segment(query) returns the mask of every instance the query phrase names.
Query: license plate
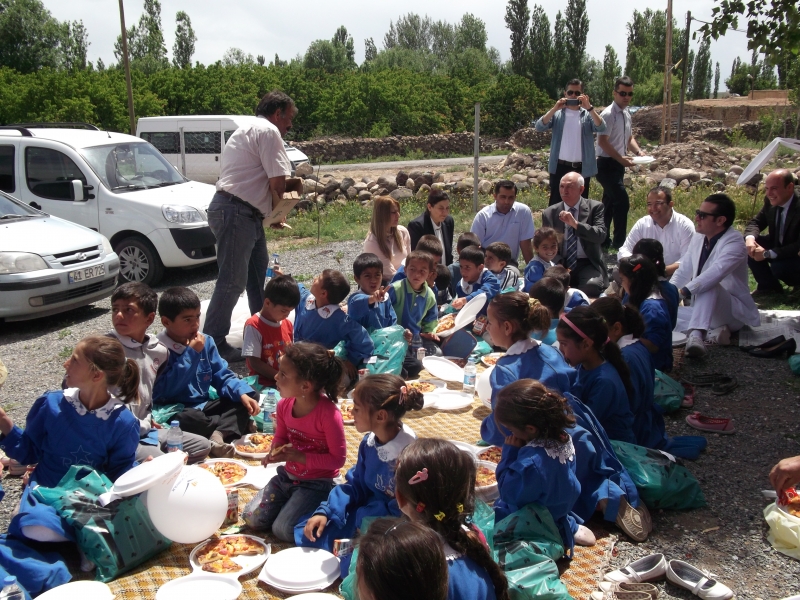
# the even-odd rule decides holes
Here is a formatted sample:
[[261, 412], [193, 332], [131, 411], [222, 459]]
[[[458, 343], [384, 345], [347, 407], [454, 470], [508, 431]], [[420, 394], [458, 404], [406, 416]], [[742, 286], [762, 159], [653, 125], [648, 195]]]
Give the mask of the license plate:
[[82, 268], [68, 273], [68, 279], [70, 284], [77, 283], [81, 283], [87, 280], [102, 276], [106, 274], [105, 265], [100, 264], [95, 266]]

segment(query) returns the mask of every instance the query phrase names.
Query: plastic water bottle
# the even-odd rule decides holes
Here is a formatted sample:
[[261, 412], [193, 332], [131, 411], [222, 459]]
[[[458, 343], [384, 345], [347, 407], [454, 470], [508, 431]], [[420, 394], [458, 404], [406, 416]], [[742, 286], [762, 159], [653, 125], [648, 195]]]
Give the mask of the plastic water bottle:
[[274, 434], [274, 423], [270, 415], [275, 411], [278, 402], [277, 391], [273, 389], [269, 389], [263, 402], [262, 409], [263, 432], [265, 433]]
[[462, 392], [474, 395], [477, 375], [477, 369], [475, 359], [470, 357], [467, 364], [464, 368], [464, 375]]
[[266, 282], [270, 281], [275, 275], [275, 270], [279, 268], [279, 256], [277, 253], [273, 253], [270, 259], [266, 273]]
[[179, 421], [171, 421], [169, 430], [167, 434], [167, 452], [183, 451], [182, 438], [182, 432], [179, 426]]
[[17, 582], [17, 577], [8, 575], [3, 579], [3, 587], [0, 591], [0, 599], [9, 600], [24, 600], [25, 596], [24, 593]]
[[416, 358], [418, 354], [418, 350], [422, 347], [422, 339], [419, 333], [414, 333], [411, 342], [410, 346], [411, 346], [412, 355]]

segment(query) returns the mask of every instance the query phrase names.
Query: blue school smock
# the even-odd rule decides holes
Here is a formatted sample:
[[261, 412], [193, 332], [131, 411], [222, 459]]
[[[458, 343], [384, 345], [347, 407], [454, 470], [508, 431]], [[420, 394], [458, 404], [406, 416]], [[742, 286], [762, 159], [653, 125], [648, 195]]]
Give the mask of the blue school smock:
[[532, 286], [540, 280], [544, 276], [544, 272], [549, 268], [556, 265], [551, 261], [546, 261], [537, 255], [530, 261], [526, 265], [524, 269], [524, 292], [529, 293]]
[[573, 389], [573, 393], [585, 404], [590, 408], [611, 439], [619, 440], [636, 444], [632, 429], [634, 421], [626, 390], [620, 377], [613, 365], [604, 361], [600, 366], [592, 370], [586, 370], [580, 365], [577, 369], [577, 375]]
[[536, 332], [531, 335], [533, 339], [541, 341], [544, 345], [552, 346], [557, 340], [556, 330], [558, 323], [560, 319], [556, 318], [551, 320], [550, 327], [547, 333], [543, 337], [541, 332]]
[[[497, 394], [505, 386], [520, 379], [535, 379], [547, 387], [562, 394], [570, 390], [575, 372], [566, 362], [561, 354], [553, 348], [529, 338], [514, 343], [498, 361], [490, 374], [490, 380], [492, 391], [491, 404], [493, 410], [496, 405]], [[481, 438], [491, 444], [502, 446], [508, 433], [496, 425], [493, 412], [483, 419], [481, 426]]]
[[585, 521], [591, 518], [601, 500], [607, 500], [604, 519], [614, 523], [620, 508], [621, 497], [625, 496], [629, 504], [635, 508], [640, 504], [639, 494], [632, 479], [617, 457], [606, 432], [592, 411], [571, 393], [563, 395], [573, 411], [576, 421], [576, 426], [566, 429], [572, 438], [576, 456], [576, 475], [581, 485], [581, 492], [573, 507], [572, 511]]
[[371, 305], [369, 303], [370, 295], [360, 290], [351, 295], [348, 301], [348, 318], [356, 322], [369, 332], [388, 327], [397, 324], [397, 317], [390, 301], [387, 296], [384, 301], [376, 302]]
[[26, 600], [30, 600], [31, 595], [38, 596], [43, 593], [70, 581], [72, 577], [63, 559], [59, 553], [54, 551], [44, 551], [40, 552], [28, 546], [21, 540], [3, 533], [0, 537], [0, 582], [8, 575], [16, 576], [18, 583], [24, 591]]
[[448, 600], [496, 600], [494, 585], [487, 571], [476, 562], [467, 556], [460, 554], [445, 543], [444, 551], [448, 567]]
[[507, 444], [503, 445], [502, 458], [497, 468], [499, 499], [494, 503], [496, 523], [529, 504], [536, 503], [543, 506], [549, 510], [560, 532], [566, 553], [571, 556], [574, 548], [574, 534], [577, 530], [579, 523], [571, 512], [574, 504], [580, 495], [581, 486], [576, 475], [575, 452], [570, 436], [563, 442], [533, 440], [521, 448]]
[[27, 417], [25, 431], [15, 425], [8, 435], [0, 437], [0, 448], [10, 457], [22, 464], [38, 464], [31, 475], [29, 485], [23, 490], [19, 512], [11, 521], [8, 532], [17, 537], [23, 537], [22, 526], [42, 525], [74, 541], [74, 531], [51, 507], [36, 500], [29, 492], [37, 485], [55, 488], [72, 465], [86, 465], [106, 475], [113, 481], [134, 466], [136, 449], [139, 443], [139, 422], [120, 400], [112, 395], [104, 406], [89, 412], [80, 401], [77, 387], [48, 392], [35, 401]]
[[678, 288], [667, 279], [663, 279], [658, 281], [659, 290], [662, 297], [666, 303], [672, 330], [674, 330], [677, 324], [678, 310], [678, 306], [680, 302], [680, 297]]
[[295, 527], [295, 541], [297, 546], [316, 547], [332, 551], [334, 540], [344, 538], [355, 538], [363, 519], [369, 517], [398, 517], [402, 515], [395, 498], [395, 484], [394, 471], [397, 458], [402, 450], [416, 439], [416, 434], [408, 427], [404, 426], [394, 439], [382, 445], [378, 443], [374, 433], [365, 435], [359, 446], [356, 464], [346, 473], [346, 483], [336, 486], [330, 493], [328, 499], [315, 510], [313, 514], [327, 516], [328, 522], [321, 536], [314, 542], [305, 537], [303, 530], [311, 515], [301, 519]]
[[[390, 284], [408, 278], [404, 270], [404, 264], [402, 264], [397, 270], [390, 282]], [[437, 286], [435, 283], [432, 287], [430, 286], [434, 293], [437, 298], [437, 303], [439, 296], [439, 291]]]
[[589, 306], [590, 304], [581, 292], [577, 290], [573, 290], [571, 295], [567, 289], [567, 295], [564, 308], [564, 312], [567, 313], [573, 309], [580, 306]]
[[407, 279], [403, 279], [390, 285], [388, 289], [389, 298], [400, 323], [405, 329], [409, 329], [413, 334], [426, 333], [434, 333], [438, 323], [438, 309], [435, 295], [426, 283], [419, 292], [414, 291]]
[[352, 320], [336, 305], [317, 307], [315, 297], [300, 283], [301, 300], [296, 310], [294, 329], [294, 342], [306, 341], [318, 343], [329, 349], [333, 349], [338, 343], [344, 341], [348, 360], [354, 365], [358, 365], [364, 360], [369, 358], [374, 353], [374, 344], [364, 327]]
[[500, 284], [496, 276], [488, 269], [484, 268], [477, 280], [471, 284], [464, 281], [463, 277], [457, 282], [456, 289], [456, 296], [459, 298], [466, 298], [468, 302], [481, 293], [486, 293], [486, 302], [479, 314], [485, 315], [489, 304], [493, 297], [500, 293]]
[[181, 403], [188, 408], [194, 408], [201, 410], [210, 399], [209, 388], [213, 386], [219, 397], [241, 403], [241, 396], [245, 394], [257, 399], [258, 395], [250, 385], [228, 368], [228, 363], [220, 355], [212, 337], [206, 335], [204, 346], [199, 352], [191, 347], [174, 341], [163, 330], [157, 337], [170, 350], [167, 364], [157, 378], [153, 387], [153, 401], [157, 404]]
[[647, 340], [659, 348], [652, 356], [654, 368], [667, 372], [671, 371], [673, 364], [672, 329], [667, 302], [658, 295], [644, 300], [638, 309], [645, 324], [645, 331], [641, 338]]

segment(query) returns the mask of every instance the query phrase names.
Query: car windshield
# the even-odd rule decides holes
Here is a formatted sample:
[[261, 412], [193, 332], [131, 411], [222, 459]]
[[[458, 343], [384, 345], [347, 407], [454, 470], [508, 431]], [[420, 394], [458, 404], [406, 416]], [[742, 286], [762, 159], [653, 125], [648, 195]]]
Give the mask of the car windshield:
[[0, 194], [0, 219], [5, 220], [25, 219], [46, 216], [45, 214], [11, 198], [4, 194]]
[[95, 173], [110, 190], [120, 192], [140, 190], [183, 183], [187, 180], [148, 142], [133, 142], [121, 144], [84, 148], [81, 152]]

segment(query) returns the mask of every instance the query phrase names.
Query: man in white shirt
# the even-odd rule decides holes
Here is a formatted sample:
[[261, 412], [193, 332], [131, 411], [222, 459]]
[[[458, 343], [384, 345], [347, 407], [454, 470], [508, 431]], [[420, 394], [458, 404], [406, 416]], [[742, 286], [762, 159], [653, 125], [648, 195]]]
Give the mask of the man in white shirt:
[[531, 210], [527, 205], [515, 201], [517, 191], [514, 182], [507, 180], [501, 180], [495, 183], [494, 192], [495, 202], [479, 211], [472, 222], [471, 231], [477, 235], [484, 249], [493, 242], [505, 242], [511, 250], [512, 260], [516, 267], [520, 250], [526, 263], [533, 259], [533, 251], [532, 240], [534, 233], [534, 224]]
[[256, 109], [257, 122], [237, 129], [228, 140], [222, 154], [221, 174], [216, 186], [216, 192], [208, 209], [208, 223], [217, 240], [218, 279], [208, 308], [203, 332], [213, 337], [220, 355], [230, 363], [244, 360], [239, 350], [229, 345], [225, 339], [230, 330], [232, 313], [242, 291], [247, 290], [250, 315], [259, 312], [263, 305], [263, 292], [269, 259], [262, 220], [272, 212], [272, 192], [283, 197], [286, 177], [291, 174], [291, 163], [284, 149], [282, 136], [291, 128], [297, 109], [289, 95], [273, 90], [264, 96]]
[[662, 243], [666, 271], [666, 275], [671, 277], [678, 268], [680, 262], [680, 258], [687, 248], [691, 239], [695, 232], [695, 228], [691, 219], [674, 211], [674, 205], [670, 188], [658, 186], [650, 190], [647, 197], [647, 207], [648, 215], [638, 220], [633, 226], [618, 253], [618, 259], [631, 256], [636, 243], [642, 239], [654, 239]]

